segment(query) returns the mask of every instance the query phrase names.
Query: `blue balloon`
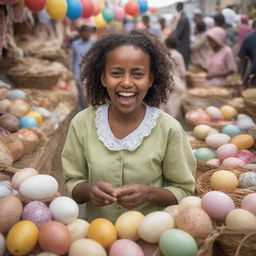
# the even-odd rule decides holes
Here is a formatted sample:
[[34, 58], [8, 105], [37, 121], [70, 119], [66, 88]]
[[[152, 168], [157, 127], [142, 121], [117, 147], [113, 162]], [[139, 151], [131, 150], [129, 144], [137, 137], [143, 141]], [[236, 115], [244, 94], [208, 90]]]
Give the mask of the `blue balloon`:
[[82, 14], [82, 5], [80, 1], [81, 0], [67, 0], [67, 16], [71, 19], [73, 20], [79, 18]]
[[147, 0], [138, 0], [138, 5], [141, 13], [146, 12], [148, 9], [148, 4]]

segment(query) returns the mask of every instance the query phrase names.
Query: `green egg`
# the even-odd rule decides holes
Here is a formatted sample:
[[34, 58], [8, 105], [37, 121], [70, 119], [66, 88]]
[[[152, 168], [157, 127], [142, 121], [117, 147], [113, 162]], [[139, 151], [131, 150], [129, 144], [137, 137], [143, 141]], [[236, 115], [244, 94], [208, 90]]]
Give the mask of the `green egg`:
[[169, 229], [162, 234], [159, 241], [159, 245], [161, 252], [164, 256], [196, 256], [197, 250], [197, 245], [194, 238], [189, 234], [186, 232], [182, 230], [176, 229]]
[[210, 148], [199, 148], [198, 150], [197, 148], [195, 155], [196, 159], [202, 161], [202, 162], [206, 162], [211, 159], [216, 158], [216, 150], [214, 150]]

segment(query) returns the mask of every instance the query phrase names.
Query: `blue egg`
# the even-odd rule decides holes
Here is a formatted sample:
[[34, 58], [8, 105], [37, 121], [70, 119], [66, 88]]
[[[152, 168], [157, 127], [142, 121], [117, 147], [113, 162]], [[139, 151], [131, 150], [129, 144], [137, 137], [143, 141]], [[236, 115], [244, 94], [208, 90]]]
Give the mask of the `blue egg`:
[[26, 93], [24, 91], [17, 89], [13, 90], [9, 90], [7, 98], [10, 99], [25, 99], [26, 97]]
[[20, 128], [38, 127], [38, 125], [36, 119], [32, 116], [24, 115], [26, 116], [21, 117], [19, 121], [20, 123]]
[[196, 159], [203, 162], [207, 162], [207, 161], [212, 159], [215, 158], [216, 158], [216, 150], [209, 148], [200, 148], [196, 150], [195, 155]]
[[223, 127], [222, 132], [223, 133], [229, 135], [230, 137], [234, 137], [240, 134], [241, 132], [240, 128], [238, 126], [234, 125], [227, 125]]
[[11, 195], [12, 193], [12, 189], [8, 188], [3, 182], [0, 182], [0, 198], [3, 197], [8, 196], [6, 195]]

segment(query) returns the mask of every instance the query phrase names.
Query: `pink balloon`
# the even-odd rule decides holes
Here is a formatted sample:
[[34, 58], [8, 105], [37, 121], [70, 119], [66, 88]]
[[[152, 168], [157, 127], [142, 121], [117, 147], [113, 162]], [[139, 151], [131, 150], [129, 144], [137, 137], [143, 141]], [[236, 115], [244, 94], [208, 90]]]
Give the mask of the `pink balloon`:
[[81, 0], [82, 8], [82, 17], [84, 18], [88, 18], [93, 15], [94, 11], [94, 6], [92, 0]]
[[101, 9], [99, 1], [95, 0], [93, 6], [94, 4], [93, 16], [97, 16], [101, 11]]
[[121, 6], [115, 5], [114, 8], [115, 19], [118, 21], [123, 21], [123, 20], [125, 17], [125, 12], [123, 8]]

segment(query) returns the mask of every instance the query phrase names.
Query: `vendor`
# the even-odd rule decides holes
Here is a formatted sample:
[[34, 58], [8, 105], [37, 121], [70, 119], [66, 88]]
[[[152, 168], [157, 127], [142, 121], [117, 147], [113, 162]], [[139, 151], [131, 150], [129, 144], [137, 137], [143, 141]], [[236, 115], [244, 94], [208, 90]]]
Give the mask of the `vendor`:
[[213, 51], [213, 53], [209, 59], [207, 67], [207, 75], [206, 86], [220, 86], [225, 85], [225, 80], [227, 76], [237, 71], [237, 67], [235, 62], [231, 48], [226, 44], [226, 34], [224, 29], [220, 27], [215, 27], [207, 31], [207, 35], [209, 43]]

